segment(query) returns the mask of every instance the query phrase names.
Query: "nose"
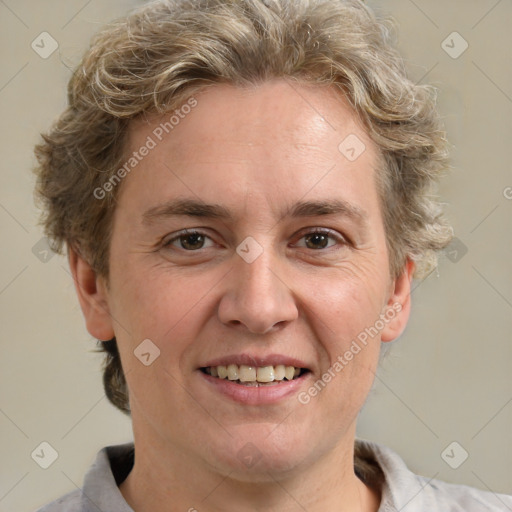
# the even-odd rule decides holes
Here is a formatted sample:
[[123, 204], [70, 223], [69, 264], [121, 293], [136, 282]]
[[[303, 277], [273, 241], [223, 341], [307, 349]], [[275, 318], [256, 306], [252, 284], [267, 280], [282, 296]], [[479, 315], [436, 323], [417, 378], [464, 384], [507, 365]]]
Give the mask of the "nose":
[[248, 263], [236, 254], [233, 268], [226, 277], [226, 286], [219, 305], [218, 314], [220, 321], [227, 325], [243, 325], [249, 332], [257, 334], [265, 334], [298, 318], [298, 310], [290, 284], [285, 277], [284, 266], [279, 262], [277, 257], [272, 256], [269, 250], [265, 250], [255, 261]]

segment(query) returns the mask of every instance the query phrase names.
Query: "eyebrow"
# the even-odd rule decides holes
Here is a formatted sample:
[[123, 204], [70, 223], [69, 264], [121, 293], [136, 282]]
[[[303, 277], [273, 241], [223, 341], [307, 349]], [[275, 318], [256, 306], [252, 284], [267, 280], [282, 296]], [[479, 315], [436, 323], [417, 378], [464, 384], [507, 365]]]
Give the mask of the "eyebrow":
[[[143, 224], [149, 224], [172, 217], [185, 216], [197, 218], [214, 219], [218, 219], [228, 221], [232, 221], [234, 217], [230, 210], [219, 204], [209, 204], [200, 200], [192, 199], [175, 199], [148, 209], [143, 215]], [[328, 215], [340, 215], [346, 217], [363, 225], [367, 224], [368, 216], [367, 212], [355, 205], [343, 200], [337, 199], [326, 199], [328, 200], [310, 201], [301, 201], [296, 203], [285, 213], [280, 217], [280, 221], [286, 217], [297, 218], [310, 217]]]

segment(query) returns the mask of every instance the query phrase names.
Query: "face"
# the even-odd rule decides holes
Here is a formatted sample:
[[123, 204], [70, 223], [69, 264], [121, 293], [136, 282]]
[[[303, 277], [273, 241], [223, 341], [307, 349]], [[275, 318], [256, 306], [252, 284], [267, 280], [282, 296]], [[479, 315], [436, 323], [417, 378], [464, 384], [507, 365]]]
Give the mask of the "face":
[[[109, 287], [98, 288], [106, 309], [84, 310], [91, 334], [104, 340], [111, 333], [116, 335], [129, 388], [135, 437], [154, 440], [161, 447], [221, 472], [288, 471], [309, 465], [354, 438], [356, 418], [372, 385], [381, 343], [397, 337], [407, 321], [411, 265], [397, 280], [391, 280], [383, 222], [375, 181], [377, 151], [339, 92], [326, 87], [297, 85], [277, 80], [247, 90], [221, 84], [196, 95], [197, 105], [167, 133], [157, 129], [170, 115], [135, 122], [131, 125], [129, 154], [148, 144], [148, 136], [156, 143], [123, 181], [116, 206], [111, 242]], [[249, 381], [278, 379], [284, 371], [291, 378], [260, 385]], [[231, 364], [227, 379], [214, 376]], [[260, 459], [252, 469], [247, 456]]]

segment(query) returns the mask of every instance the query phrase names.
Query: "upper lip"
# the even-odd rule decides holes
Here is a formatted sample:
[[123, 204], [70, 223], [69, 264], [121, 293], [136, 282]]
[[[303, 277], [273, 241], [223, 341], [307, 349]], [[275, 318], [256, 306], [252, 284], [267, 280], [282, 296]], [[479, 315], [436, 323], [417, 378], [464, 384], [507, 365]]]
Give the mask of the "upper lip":
[[253, 366], [261, 367], [282, 365], [287, 366], [293, 366], [299, 368], [309, 369], [306, 363], [298, 359], [286, 355], [280, 354], [254, 355], [253, 354], [244, 353], [240, 354], [234, 354], [221, 357], [210, 360], [200, 366], [201, 368], [219, 366], [227, 366], [231, 364]]

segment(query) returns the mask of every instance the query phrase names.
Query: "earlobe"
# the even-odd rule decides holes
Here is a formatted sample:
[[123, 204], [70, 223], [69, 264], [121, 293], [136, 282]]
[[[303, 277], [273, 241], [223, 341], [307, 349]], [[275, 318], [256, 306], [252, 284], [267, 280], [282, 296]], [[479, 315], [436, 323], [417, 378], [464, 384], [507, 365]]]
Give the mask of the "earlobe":
[[389, 319], [381, 333], [381, 342], [387, 342], [392, 341], [399, 337], [403, 332], [409, 319], [411, 304], [410, 296], [411, 292], [411, 285], [415, 267], [414, 261], [408, 259], [401, 275], [394, 281], [394, 285], [387, 306], [388, 315], [385, 317]]
[[88, 262], [73, 248], [68, 246], [68, 259], [76, 290], [82, 311], [85, 319], [88, 332], [94, 337], [99, 340], [108, 340], [114, 337], [113, 325], [108, 303], [108, 296], [104, 280], [101, 276], [98, 276]]

